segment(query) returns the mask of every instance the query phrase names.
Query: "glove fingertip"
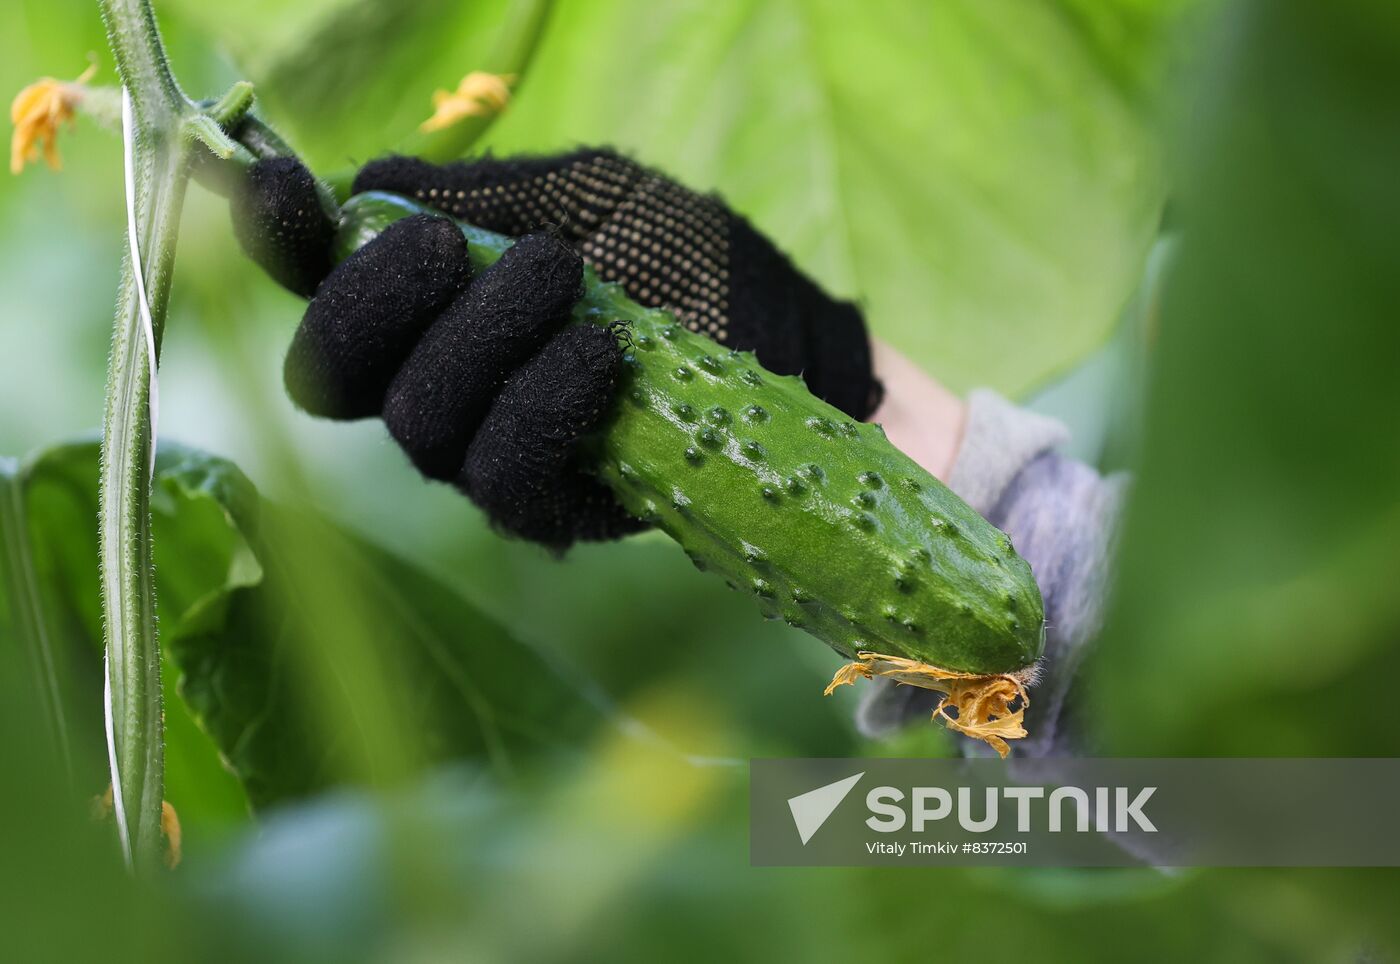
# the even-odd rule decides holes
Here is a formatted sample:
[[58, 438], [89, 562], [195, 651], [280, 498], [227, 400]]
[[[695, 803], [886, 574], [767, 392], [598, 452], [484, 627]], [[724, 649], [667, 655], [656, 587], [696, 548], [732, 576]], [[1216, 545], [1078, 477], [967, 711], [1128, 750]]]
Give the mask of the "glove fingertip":
[[302, 297], [310, 297], [332, 268], [331, 253], [335, 226], [322, 209], [314, 176], [296, 157], [279, 157], [259, 160], [252, 165], [231, 196], [230, 207], [236, 237], [249, 256], [280, 284]]
[[577, 252], [551, 232], [538, 232], [524, 237], [515, 243], [490, 271], [492, 282], [498, 288], [528, 293], [529, 302], [536, 312], [553, 317], [566, 314], [583, 293], [584, 261]]
[[600, 481], [582, 472], [574, 460], [579, 440], [598, 426], [612, 402], [622, 365], [622, 352], [613, 333], [604, 327], [586, 325], [564, 329], [508, 380], [471, 445], [457, 484], [506, 532], [562, 550], [576, 541], [615, 538], [640, 526], [624, 512]]

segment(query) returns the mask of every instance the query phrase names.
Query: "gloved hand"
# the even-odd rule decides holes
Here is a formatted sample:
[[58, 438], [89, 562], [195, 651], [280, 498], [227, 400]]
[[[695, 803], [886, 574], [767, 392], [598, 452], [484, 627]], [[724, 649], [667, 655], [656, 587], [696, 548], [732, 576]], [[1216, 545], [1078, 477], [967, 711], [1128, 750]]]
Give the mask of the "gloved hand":
[[880, 401], [864, 324], [855, 306], [826, 296], [749, 224], [713, 197], [700, 195], [607, 150], [584, 149], [569, 154], [434, 166], [413, 158], [389, 157], [363, 167], [352, 190], [385, 190], [412, 197], [486, 229], [522, 237], [498, 262], [472, 279], [465, 241], [450, 220], [421, 215], [399, 221], [334, 269], [330, 249], [335, 228], [320, 208], [312, 175], [293, 157], [254, 163], [231, 200], [235, 232], [248, 254], [287, 288], [312, 299], [286, 358], [285, 379], [292, 400], [312, 414], [346, 420], [381, 414], [390, 432], [424, 475], [456, 484], [507, 532], [563, 549], [575, 540], [611, 539], [642, 528], [576, 460], [577, 443], [605, 417], [621, 371], [621, 348], [607, 328], [564, 325], [581, 291], [583, 260], [646, 306], [667, 307], [689, 327], [736, 349], [753, 350], [765, 367], [782, 374], [803, 374], [813, 392], [854, 417], [866, 418]]

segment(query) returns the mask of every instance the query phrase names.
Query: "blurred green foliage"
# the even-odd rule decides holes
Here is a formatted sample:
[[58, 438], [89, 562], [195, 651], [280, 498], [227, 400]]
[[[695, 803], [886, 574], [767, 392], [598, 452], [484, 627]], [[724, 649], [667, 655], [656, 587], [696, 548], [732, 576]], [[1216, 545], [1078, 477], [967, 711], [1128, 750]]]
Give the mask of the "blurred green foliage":
[[[319, 588], [309, 570], [333, 573], [344, 600], [373, 639], [397, 639], [394, 647], [376, 647], [378, 685], [399, 682], [406, 690], [392, 698], [405, 717], [400, 728], [430, 761], [476, 760], [499, 778], [516, 778], [532, 756], [579, 747], [602, 726], [614, 722], [645, 739], [645, 729], [630, 723], [587, 682], [569, 683], [557, 668], [431, 576], [392, 555], [321, 521], [263, 501], [245, 476], [229, 462], [180, 445], [166, 445], [158, 456], [153, 519], [161, 635], [173, 699], [214, 745], [248, 803], [259, 808], [331, 788], [371, 750], [358, 746], [365, 734], [340, 722], [328, 731], [306, 712], [304, 675], [334, 677], [338, 666], [305, 664], [306, 639], [343, 631], [343, 619], [330, 619], [303, 601]], [[42, 642], [54, 651], [56, 689], [62, 693], [55, 730], [81, 718], [88, 738], [101, 700], [96, 657], [101, 648], [98, 590], [91, 552], [91, 523], [96, 514], [97, 443], [60, 445], [31, 457], [11, 477], [10, 505], [22, 506], [21, 533], [31, 548], [26, 573], [10, 573], [36, 588], [31, 601]], [[195, 789], [211, 777], [208, 739], [198, 738], [172, 769], [172, 788]], [[86, 763], [82, 779], [97, 784], [106, 768], [100, 741], [78, 748]], [[41, 640], [17, 638], [21, 644], [39, 646]], [[204, 766], [186, 775], [183, 765]], [[231, 783], [215, 776], [215, 788]]]
[[[1161, 77], [1170, 52], [1170, 31], [1186, 2], [1084, 4], [968, 1], [866, 5], [858, 14], [840, 0], [663, 4], [631, 0], [557, 2], [516, 101], [489, 133], [483, 148], [502, 152], [559, 150], [581, 143], [612, 143], [698, 187], [718, 189], [831, 290], [862, 300], [877, 331], [957, 388], [987, 383], [1016, 394], [1043, 382], [1101, 343], [1136, 280], [1158, 219], [1164, 188], [1155, 142]], [[427, 114], [429, 89], [453, 86], [468, 65], [483, 63], [508, 3], [352, 0], [285, 24], [199, 2], [169, 5], [227, 43], [244, 73], [266, 91], [265, 107], [321, 171], [363, 161], [392, 144]]]
[[[1159, 72], [1176, 4], [1074, 6], [1051, 2], [954, 2], [852, 5], [838, 1], [651, 4], [632, 0], [561, 4], [518, 102], [489, 133], [488, 144], [503, 152], [606, 139], [698, 186], [718, 189], [832, 291], [860, 299], [875, 330], [957, 389], [985, 383], [1018, 394], [1060, 372], [1102, 342], [1137, 278], [1161, 208], [1163, 185], [1154, 143]], [[1136, 48], [1131, 70], [1106, 65], [1104, 33]]]
[[1400, 674], [1400, 595], [1395, 592], [1395, 547], [1400, 538], [1400, 449], [1394, 432], [1400, 386], [1392, 371], [1400, 354], [1400, 330], [1392, 320], [1400, 286], [1391, 255], [1400, 205], [1395, 176], [1400, 130], [1393, 122], [1400, 84], [1393, 68], [1400, 48], [1400, 20], [1391, 4], [1350, 3], [1321, 7], [1286, 5], [1271, 14], [1245, 8], [1223, 22], [1220, 55], [1204, 80], [1217, 94], [1205, 104], [1181, 201], [1185, 222], [1179, 259], [1164, 294], [1146, 432], [1149, 439], [1127, 530], [1117, 611], [1100, 652], [1106, 680], [1172, 679], [1174, 686], [1143, 689], [1104, 684], [1113, 750], [1123, 754], [1392, 756], [1400, 752], [1394, 707], [1376, 684]]
[[[166, 881], [125, 880], [107, 827], [85, 813], [106, 782], [100, 713], [91, 445], [51, 447], [97, 423], [123, 226], [118, 141], [82, 123], [61, 142], [67, 170], [0, 180], [0, 454], [43, 453], [0, 470], [0, 499], [22, 494], [35, 575], [51, 624], [72, 765], [59, 764], [29, 652], [17, 645], [15, 593], [0, 590], [0, 853], [0, 957], [19, 960], [872, 959], [926, 956], [1068, 960], [1349, 960], [1397, 944], [1395, 872], [759, 870], [747, 867], [745, 757], [950, 752], [942, 732], [918, 726], [892, 745], [865, 745], [849, 723], [854, 694], [818, 698], [836, 658], [702, 577], [661, 536], [575, 550], [562, 565], [535, 548], [498, 539], [455, 492], [422, 483], [375, 425], [322, 425], [293, 411], [280, 390], [280, 356], [301, 307], [239, 256], [220, 201], [195, 190], [186, 213], [162, 371], [162, 433], [236, 462], [170, 447], [156, 502], [156, 544], [167, 660], [167, 792], [187, 827], [187, 865]], [[1400, 21], [1382, 1], [1236, 3], [1208, 19], [1178, 0], [894, 3], [560, 1], [512, 106], [485, 142], [500, 152], [610, 142], [730, 199], [832, 289], [864, 299], [874, 328], [949, 382], [1025, 393], [1101, 347], [1136, 289], [1115, 356], [1151, 354], [1145, 439], [1123, 439], [1143, 387], [1135, 361], [1097, 391], [1110, 397], [1107, 461], [1142, 457], [1116, 607], [1093, 673], [1093, 704], [1113, 752], [1125, 754], [1395, 754], [1396, 726], [1383, 683], [1396, 675], [1396, 481], [1392, 227], [1400, 214], [1395, 77]], [[478, 65], [510, 11], [506, 0], [156, 1], [177, 73], [195, 94], [252, 78], [264, 112], [325, 172], [401, 143], [441, 88]], [[112, 76], [95, 8], [82, 0], [13, 0], [0, 7], [0, 90], [12, 92], [39, 75], [76, 76], [89, 50]], [[1175, 151], [1180, 237], [1160, 312], [1143, 277]], [[298, 798], [251, 821], [248, 795], [259, 803]], [[1159, 131], [1170, 114], [1184, 131], [1164, 150]]]

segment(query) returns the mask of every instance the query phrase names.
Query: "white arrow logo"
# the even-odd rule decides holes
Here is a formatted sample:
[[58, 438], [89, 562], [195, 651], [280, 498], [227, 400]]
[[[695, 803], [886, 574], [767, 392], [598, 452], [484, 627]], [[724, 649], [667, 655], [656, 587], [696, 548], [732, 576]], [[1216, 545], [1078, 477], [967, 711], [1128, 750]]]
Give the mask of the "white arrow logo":
[[802, 843], [804, 846], [820, 828], [864, 775], [863, 771], [854, 775], [788, 799], [788, 804]]

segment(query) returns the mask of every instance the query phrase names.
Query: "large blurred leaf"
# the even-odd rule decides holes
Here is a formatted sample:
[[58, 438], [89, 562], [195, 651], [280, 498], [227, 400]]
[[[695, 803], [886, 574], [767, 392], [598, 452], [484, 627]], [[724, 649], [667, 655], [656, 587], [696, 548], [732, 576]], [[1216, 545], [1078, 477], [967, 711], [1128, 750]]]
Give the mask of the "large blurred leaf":
[[830, 288], [865, 302], [873, 328], [958, 388], [985, 382], [1016, 394], [1040, 382], [1101, 343], [1140, 274], [1163, 196], [1152, 123], [1166, 36], [1182, 3], [1099, 3], [995, 0], [855, 5], [834, 0], [657, 4], [637, 0], [560, 4], [517, 100], [487, 136], [497, 150], [556, 150], [580, 142], [612, 142], [700, 187], [719, 189]]
[[1400, 358], [1400, 275], [1395, 268], [1395, 225], [1400, 222], [1400, 77], [1400, 19], [1393, 4], [1361, 0], [1324, 4], [1297, 1], [1244, 3], [1217, 31], [1223, 42], [1207, 79], [1184, 193], [1181, 256], [1164, 297], [1144, 460], [1126, 540], [1117, 610], [1101, 647], [1106, 726], [1117, 751], [1136, 754], [1389, 756], [1400, 751], [1391, 686], [1400, 673], [1400, 595], [1396, 591], [1396, 547], [1400, 542], [1400, 382], [1394, 369]]
[[[230, 599], [226, 618], [210, 630], [171, 642], [173, 658], [182, 670], [181, 692], [243, 778], [256, 805], [331, 785], [342, 772], [341, 747], [326, 744], [324, 730], [309, 724], [305, 696], [295, 686], [304, 634], [334, 632], [334, 620], [323, 621], [328, 600], [314, 598], [297, 568], [309, 562], [303, 547], [290, 547], [275, 534], [278, 529], [302, 539], [313, 532], [318, 543], [309, 564], [329, 567], [346, 597], [355, 598], [361, 630], [383, 647], [382, 658], [396, 668], [380, 684], [405, 687], [391, 702], [409, 714], [397, 726], [428, 760], [475, 758], [509, 774], [528, 750], [570, 748], [613, 716], [604, 700], [565, 680], [559, 670], [419, 569], [358, 539], [322, 526], [288, 518], [284, 511], [264, 503], [256, 543], [268, 577], [255, 591], [239, 592]], [[356, 729], [376, 722], [343, 720], [335, 727], [340, 739], [353, 741]], [[334, 674], [336, 666], [318, 664], [317, 669]]]
[[[563, 150], [577, 143], [613, 143], [701, 188], [717, 188], [834, 291], [863, 301], [875, 330], [957, 388], [984, 383], [1018, 394], [1047, 380], [1102, 343], [1141, 272], [1164, 194], [1154, 127], [1173, 30], [1189, 0], [960, 0], [852, 5], [838, 0], [694, 0], [660, 5], [643, 0], [558, 2], [515, 100], [486, 138], [499, 151]], [[171, 0], [230, 47], [276, 122], [325, 170], [392, 149], [427, 113], [430, 92], [483, 65], [510, 6], [505, 0], [340, 0], [274, 34], [239, 13], [187, 0]]]

